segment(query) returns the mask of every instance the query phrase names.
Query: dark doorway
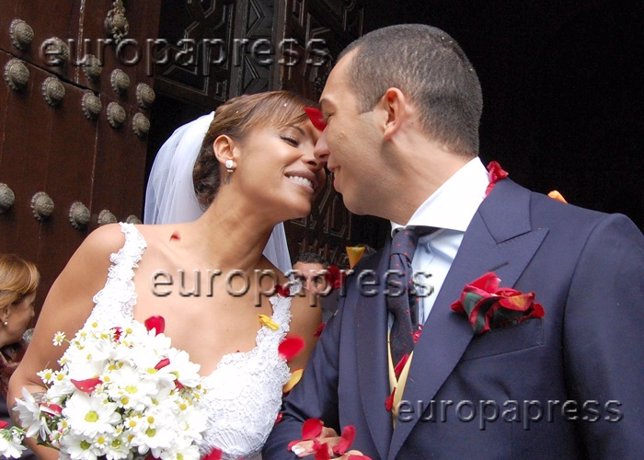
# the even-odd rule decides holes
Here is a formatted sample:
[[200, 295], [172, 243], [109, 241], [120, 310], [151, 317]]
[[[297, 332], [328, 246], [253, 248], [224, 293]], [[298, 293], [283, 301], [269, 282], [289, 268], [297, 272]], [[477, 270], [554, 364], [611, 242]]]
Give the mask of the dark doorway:
[[484, 99], [484, 110], [481, 128], [481, 156], [485, 161], [498, 160], [516, 181], [536, 191], [545, 193], [558, 189], [570, 203], [607, 212], [621, 212], [632, 218], [641, 229], [644, 225], [644, 211], [642, 185], [644, 138], [644, 69], [641, 64], [644, 57], [644, 3], [637, 0], [542, 0], [536, 1], [402, 0], [396, 2], [384, 1], [367, 9], [365, 30], [394, 23], [413, 22], [427, 23], [444, 29], [460, 43], [476, 68], [482, 83]]

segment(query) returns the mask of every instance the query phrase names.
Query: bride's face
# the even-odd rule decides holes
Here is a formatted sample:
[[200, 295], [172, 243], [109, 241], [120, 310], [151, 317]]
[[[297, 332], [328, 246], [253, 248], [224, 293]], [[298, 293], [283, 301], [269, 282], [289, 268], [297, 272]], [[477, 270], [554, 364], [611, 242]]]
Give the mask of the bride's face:
[[311, 212], [311, 203], [325, 184], [326, 176], [321, 162], [316, 159], [313, 152], [319, 133], [308, 120], [299, 124], [280, 127], [269, 126], [252, 129], [240, 143], [236, 174], [239, 185], [244, 193], [272, 217], [282, 220], [305, 217]]

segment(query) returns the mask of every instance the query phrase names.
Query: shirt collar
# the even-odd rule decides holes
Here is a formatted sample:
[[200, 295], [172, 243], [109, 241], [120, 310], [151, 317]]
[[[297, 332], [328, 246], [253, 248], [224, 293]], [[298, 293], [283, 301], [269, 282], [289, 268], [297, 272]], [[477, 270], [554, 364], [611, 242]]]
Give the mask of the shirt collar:
[[[463, 166], [438, 188], [433, 194], [429, 196], [413, 214], [406, 226], [428, 226], [465, 232], [471, 220], [485, 197], [485, 191], [489, 183], [487, 171], [477, 156]], [[391, 221], [392, 231], [392, 236], [396, 231], [404, 226]]]

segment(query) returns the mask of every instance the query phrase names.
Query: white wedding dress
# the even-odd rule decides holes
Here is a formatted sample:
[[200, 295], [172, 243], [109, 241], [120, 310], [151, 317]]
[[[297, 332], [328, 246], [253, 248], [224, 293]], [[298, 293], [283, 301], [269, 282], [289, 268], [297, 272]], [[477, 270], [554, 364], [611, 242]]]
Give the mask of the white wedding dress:
[[[248, 460], [261, 458], [261, 449], [273, 426], [281, 406], [282, 388], [289, 378], [290, 372], [286, 362], [278, 353], [278, 346], [289, 330], [291, 297], [274, 296], [270, 298], [273, 309], [272, 319], [280, 326], [276, 332], [263, 325], [257, 333], [255, 348], [247, 352], [230, 353], [224, 356], [211, 374], [202, 379], [207, 389], [206, 404], [208, 414], [207, 427], [200, 450], [202, 457], [216, 447], [224, 452], [223, 458], [229, 460], [242, 458]], [[124, 246], [116, 253], [111, 255], [111, 263], [105, 287], [94, 296], [95, 305], [86, 323], [98, 321], [111, 327], [133, 319], [133, 313], [137, 299], [133, 279], [135, 270], [146, 248], [146, 241], [134, 225], [122, 223], [121, 228], [125, 236]]]

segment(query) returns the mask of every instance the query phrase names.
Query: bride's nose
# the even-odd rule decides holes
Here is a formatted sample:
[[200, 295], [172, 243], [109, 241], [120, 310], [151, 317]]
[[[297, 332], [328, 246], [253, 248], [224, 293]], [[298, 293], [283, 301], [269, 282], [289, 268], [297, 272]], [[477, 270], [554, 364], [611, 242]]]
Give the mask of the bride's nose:
[[303, 160], [312, 171], [318, 171], [323, 168], [323, 163], [319, 160], [315, 154], [315, 148], [306, 148], [303, 156]]

